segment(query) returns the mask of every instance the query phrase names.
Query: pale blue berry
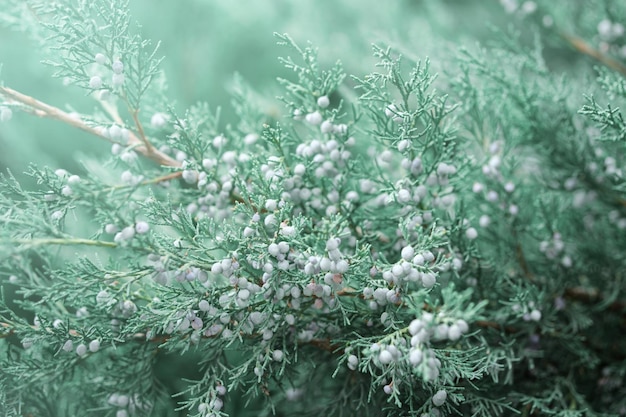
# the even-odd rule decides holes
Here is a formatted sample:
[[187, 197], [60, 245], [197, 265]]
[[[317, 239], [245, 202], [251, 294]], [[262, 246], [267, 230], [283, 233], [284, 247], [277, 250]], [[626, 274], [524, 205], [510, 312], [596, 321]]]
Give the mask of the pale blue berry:
[[432, 400], [433, 404], [438, 407], [444, 404], [447, 398], [447, 392], [444, 390], [439, 390], [433, 395]]
[[357, 367], [359, 362], [357, 356], [353, 355], [349, 355], [347, 360], [348, 368], [352, 370], [355, 370]]
[[317, 125], [321, 124], [323, 119], [321, 114], [319, 111], [315, 111], [315, 112], [307, 114], [304, 119], [309, 123], [313, 125]]
[[427, 250], [428, 251], [424, 251], [422, 254], [426, 262], [432, 262], [435, 258], [435, 257], [431, 251]]
[[144, 234], [148, 232], [150, 228], [149, 224], [147, 222], [143, 221], [140, 221], [136, 223], [135, 227], [135, 231], [139, 234]]
[[460, 327], [456, 324], [451, 324], [453, 325], [449, 326], [447, 334], [447, 338], [452, 341], [457, 341], [461, 336], [462, 332]]
[[398, 202], [403, 204], [408, 203], [411, 199], [411, 194], [409, 190], [405, 189], [400, 189], [397, 193], [397, 200]]
[[422, 285], [426, 288], [431, 288], [435, 285], [436, 281], [436, 278], [434, 274], [429, 272], [430, 273], [426, 273], [422, 274]]
[[96, 300], [97, 304], [104, 304], [108, 303], [111, 299], [111, 295], [105, 290], [101, 290], [96, 296]]
[[112, 65], [112, 69], [115, 74], [120, 74], [122, 73], [124, 69], [124, 65], [123, 64], [120, 60], [115, 60]]
[[206, 311], [205, 312], [210, 310], [210, 303], [206, 300], [201, 300], [198, 304], [198, 306], [199, 310], [204, 311]]
[[337, 238], [331, 238], [327, 240], [326, 245], [326, 250], [330, 252], [336, 250], [339, 246], [340, 240]]
[[71, 352], [73, 349], [73, 344], [72, 340], [68, 340], [63, 344], [62, 349], [67, 352]]
[[530, 320], [535, 321], [537, 321], [536, 322], [540, 320], [542, 316], [541, 311], [535, 309], [531, 311], [529, 315]]
[[425, 261], [425, 259], [423, 255], [421, 254], [416, 254], [412, 261], [414, 264], [419, 266], [424, 265]]
[[195, 330], [199, 330], [203, 328], [203, 320], [198, 317], [194, 317], [191, 321], [191, 327]]
[[65, 185], [67, 186], [62, 187], [61, 192], [61, 194], [67, 197], [71, 196], [73, 194], [73, 190], [69, 185]]
[[102, 79], [98, 76], [92, 76], [89, 81], [89, 87], [93, 89], [99, 89], [101, 88], [103, 84]]
[[265, 208], [269, 211], [275, 211], [277, 208], [277, 201], [274, 199], [268, 199], [265, 203]]
[[317, 100], [317, 105], [322, 108], [325, 108], [329, 106], [330, 102], [328, 96], [324, 95], [325, 96], [320, 96]]
[[462, 333], [466, 333], [469, 329], [469, 327], [466, 321], [462, 319], [458, 320], [457, 320], [456, 324], [459, 328], [461, 332]]
[[419, 319], [415, 319], [410, 323], [408, 328], [409, 332], [412, 336], [417, 334], [424, 326], [424, 322]]
[[278, 350], [274, 350], [272, 354], [272, 357], [274, 361], [279, 362], [283, 360], [284, 355], [282, 351], [277, 349]]
[[404, 139], [397, 143], [397, 148], [399, 152], [403, 152], [409, 147], [410, 143], [407, 139]]
[[265, 226], [271, 228], [271, 227], [275, 227], [278, 223], [278, 221], [275, 215], [274, 214], [270, 214], [265, 217], [264, 222]]
[[94, 59], [97, 64], [102, 65], [106, 63], [106, 59], [105, 55], [101, 53], [98, 53], [95, 55], [95, 59]]
[[420, 364], [422, 360], [423, 356], [422, 350], [418, 349], [413, 349], [410, 351], [409, 358], [409, 362], [414, 366], [416, 366]]
[[386, 116], [388, 117], [392, 117], [396, 115], [398, 111], [395, 105], [393, 104], [391, 104], [387, 106], [384, 111]]
[[223, 400], [219, 398], [216, 398], [212, 400], [211, 405], [213, 410], [216, 411], [220, 411], [223, 407]]
[[327, 120], [323, 122], [322, 122], [320, 126], [320, 129], [322, 133], [332, 133], [333, 131], [333, 125], [331, 121]]
[[284, 241], [282, 241], [278, 243], [278, 248], [281, 254], [286, 254], [289, 252], [290, 248], [288, 243]]
[[77, 355], [82, 357], [83, 356], [87, 353], [87, 349], [88, 349], [86, 345], [81, 343], [76, 347], [76, 351]]
[[220, 148], [224, 146], [226, 144], [227, 140], [225, 136], [221, 135], [218, 135], [213, 138], [212, 145], [216, 148]]
[[97, 339], [93, 339], [89, 344], [89, 351], [91, 351], [93, 353], [99, 351], [100, 347], [100, 341]]
[[301, 176], [306, 172], [306, 168], [304, 164], [297, 164], [294, 168], [294, 174]]
[[151, 117], [150, 123], [153, 128], [158, 129], [162, 128], [166, 125], [167, 121], [166, 117], [163, 113], [157, 112], [158, 113], [154, 113]]
[[269, 254], [274, 257], [277, 257], [281, 254], [278, 244], [274, 243], [270, 243], [272, 244], [268, 245], [268, 249], [267, 249]]
[[258, 140], [259, 136], [258, 134], [254, 133], [248, 133], [244, 138], [244, 143], [247, 145], [251, 145], [255, 143]]
[[347, 272], [349, 268], [349, 265], [347, 261], [343, 259], [342, 259], [338, 261], [335, 266], [335, 271], [340, 274], [343, 274]]
[[390, 352], [386, 349], [384, 349], [380, 351], [379, 355], [379, 359], [381, 363], [385, 365], [390, 363], [393, 362], [394, 358], [391, 352]]

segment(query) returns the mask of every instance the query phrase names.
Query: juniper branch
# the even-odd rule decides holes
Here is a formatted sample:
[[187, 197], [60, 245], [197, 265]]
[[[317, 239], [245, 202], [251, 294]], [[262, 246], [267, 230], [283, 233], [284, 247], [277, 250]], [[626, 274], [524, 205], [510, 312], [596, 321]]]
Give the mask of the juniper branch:
[[[37, 116], [54, 119], [62, 122], [86, 132], [105, 140], [113, 143], [117, 143], [104, 135], [95, 128], [86, 123], [80, 119], [65, 112], [57, 108], [42, 102], [34, 98], [7, 87], [0, 86], [0, 94], [12, 101], [22, 104], [28, 109], [32, 109]], [[163, 166], [169, 166], [176, 167], [180, 166], [180, 162], [154, 148], [147, 140], [140, 140], [134, 133], [130, 132], [129, 137], [129, 145], [134, 147], [139, 153]]]

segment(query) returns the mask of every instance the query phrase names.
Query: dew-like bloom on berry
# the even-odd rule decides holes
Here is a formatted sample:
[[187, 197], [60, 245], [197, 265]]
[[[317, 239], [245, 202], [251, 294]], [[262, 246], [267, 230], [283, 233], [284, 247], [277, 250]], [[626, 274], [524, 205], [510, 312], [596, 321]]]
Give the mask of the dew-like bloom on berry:
[[97, 339], [93, 339], [89, 344], [89, 350], [93, 353], [99, 351], [100, 347], [100, 341]]
[[315, 111], [315, 112], [307, 114], [304, 119], [309, 123], [313, 125], [317, 125], [321, 124], [323, 119], [321, 114], [319, 111]]
[[112, 65], [112, 69], [115, 74], [120, 74], [123, 72], [124, 68], [124, 66], [122, 62], [118, 60], [115, 60]]
[[317, 100], [317, 105], [322, 108], [325, 108], [329, 106], [330, 102], [328, 96], [324, 95], [325, 96], [320, 96]]
[[89, 81], [89, 87], [93, 89], [99, 89], [101, 88], [103, 84], [102, 79], [98, 76], [92, 76]]
[[443, 405], [447, 398], [447, 392], [444, 390], [439, 390], [433, 395], [432, 400], [433, 404], [438, 407], [442, 405]]
[[147, 222], [143, 221], [140, 221], [136, 223], [135, 227], [135, 231], [139, 234], [144, 234], [148, 232], [150, 228], [149, 224]]

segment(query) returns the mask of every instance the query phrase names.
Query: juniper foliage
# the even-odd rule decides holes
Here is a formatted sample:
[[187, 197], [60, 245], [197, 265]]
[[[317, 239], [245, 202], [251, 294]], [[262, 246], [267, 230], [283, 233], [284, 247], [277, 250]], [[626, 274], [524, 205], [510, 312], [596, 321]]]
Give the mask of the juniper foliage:
[[[534, 26], [519, 33], [496, 32], [488, 46], [459, 48], [449, 66], [437, 76], [428, 58], [412, 59], [406, 45], [374, 44], [375, 67], [347, 75], [340, 62], [325, 68], [312, 45], [303, 46], [285, 34], [276, 34], [288, 75], [278, 80], [284, 109], [279, 114], [239, 75], [231, 85], [236, 122], [223, 122], [219, 111], [202, 102], [180, 113], [169, 101], [158, 48], [145, 39], [129, 15], [129, 0], [28, 2], [11, 0], [0, 17], [5, 24], [29, 32], [54, 51], [46, 62], [58, 77], [82, 90], [100, 106], [94, 112], [67, 112], [3, 85], [0, 89], [0, 117], [6, 123], [28, 123], [19, 112], [54, 119], [111, 143], [111, 155], [86, 161], [81, 173], [32, 165], [27, 172], [38, 185], [28, 188], [7, 171], [0, 182], [0, 413], [9, 416], [98, 415], [108, 416], [175, 415], [483, 416], [504, 415], [596, 416], [626, 415], [624, 338], [626, 249], [626, 184], [624, 178], [626, 123], [620, 110], [625, 100], [626, 10], [619, 2], [597, 1], [597, 12], [581, 16], [571, 3], [500, 1], [513, 22]], [[567, 71], [557, 52], [576, 61]]]

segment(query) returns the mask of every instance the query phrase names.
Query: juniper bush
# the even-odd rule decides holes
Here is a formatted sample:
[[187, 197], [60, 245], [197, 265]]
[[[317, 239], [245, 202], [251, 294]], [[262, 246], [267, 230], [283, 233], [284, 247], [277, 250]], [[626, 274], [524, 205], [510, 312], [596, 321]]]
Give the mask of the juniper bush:
[[314, 47], [283, 34], [274, 34], [284, 57], [279, 110], [239, 76], [231, 87], [234, 121], [226, 122], [205, 102], [180, 111], [168, 97], [158, 45], [146, 40], [129, 13], [129, 0], [60, 1], [8, 0], [0, 22], [31, 33], [52, 51], [47, 62], [58, 78], [84, 92], [97, 108], [93, 111], [56, 98], [53, 105], [4, 85], [0, 87], [0, 127], [25, 123], [35, 116], [52, 119], [110, 144], [110, 154], [93, 156], [80, 170], [33, 165], [26, 171], [35, 184], [28, 185], [7, 170], [0, 182], [0, 413], [9, 416], [97, 415], [108, 416], [262, 416], [266, 415], [391, 416], [500, 415], [597, 416], [626, 415], [625, 360], [626, 183], [624, 179], [626, 124], [620, 110], [626, 99], [626, 6], [619, 2], [593, 0], [589, 13], [576, 10], [582, 2], [500, 0], [500, 12], [517, 31], [496, 31], [485, 45], [448, 49], [445, 66], [413, 53], [413, 45], [402, 41], [376, 42], [371, 50], [376, 63], [345, 71], [340, 61], [326, 66]]

